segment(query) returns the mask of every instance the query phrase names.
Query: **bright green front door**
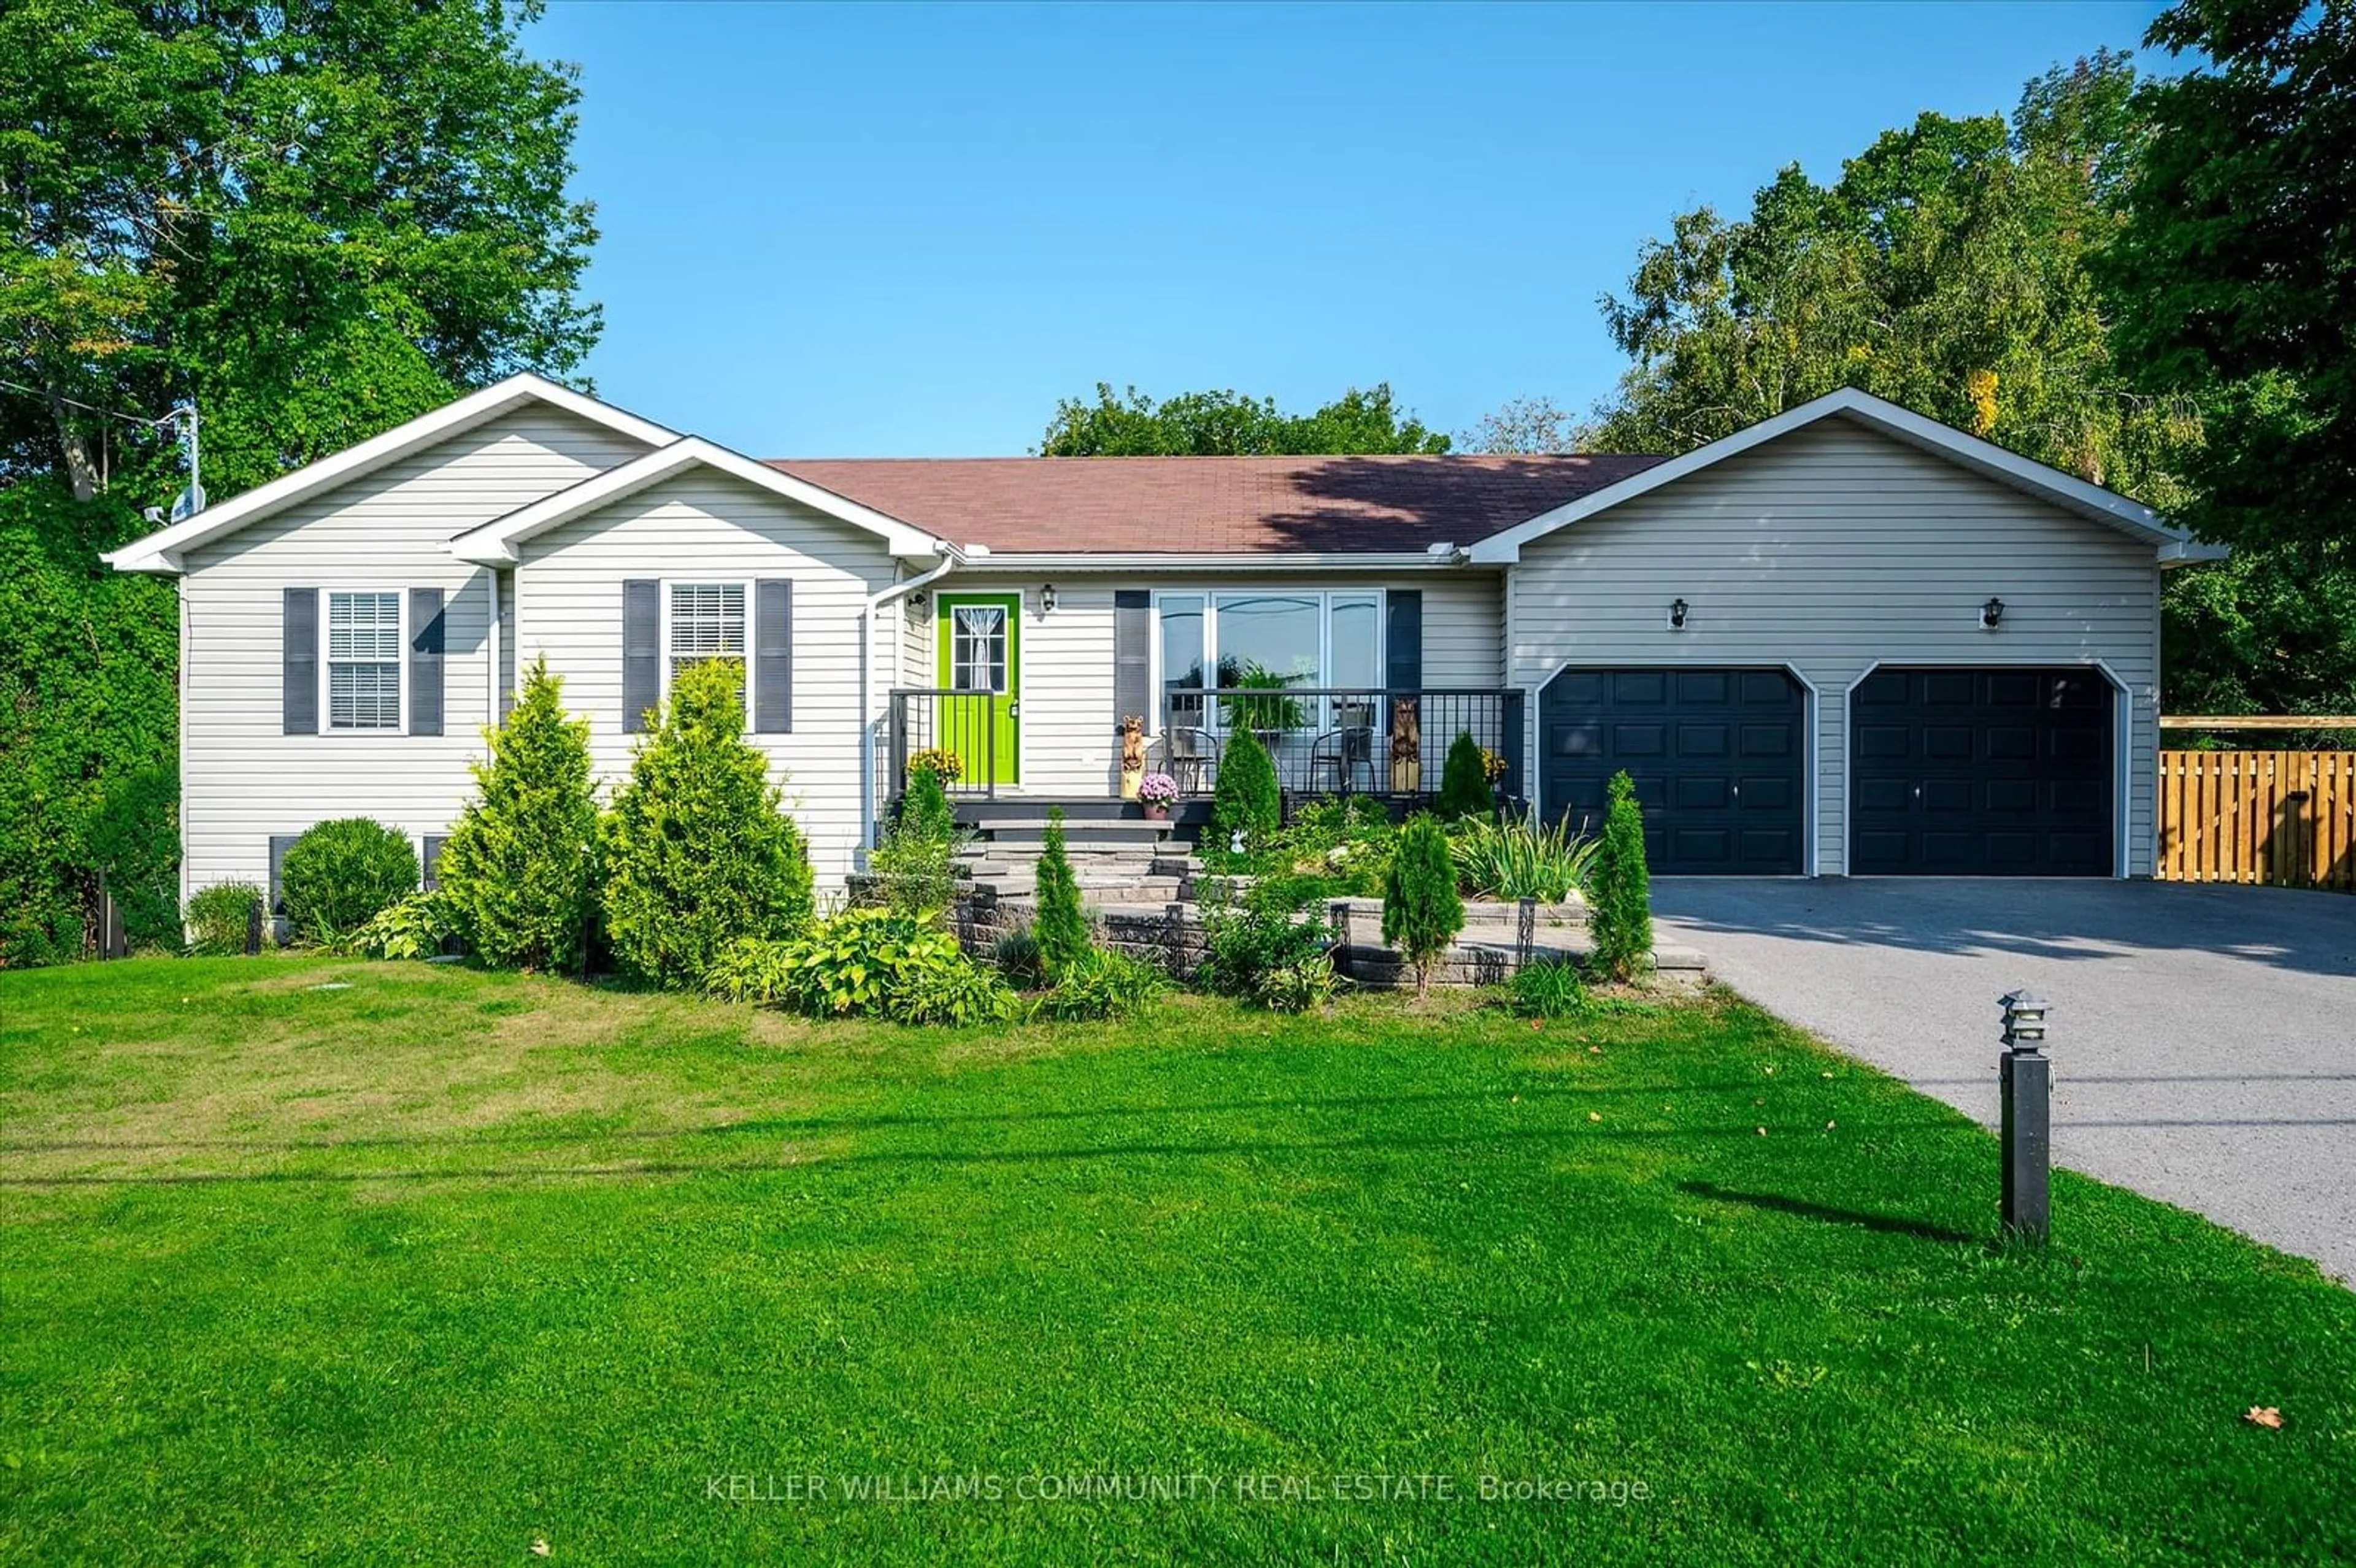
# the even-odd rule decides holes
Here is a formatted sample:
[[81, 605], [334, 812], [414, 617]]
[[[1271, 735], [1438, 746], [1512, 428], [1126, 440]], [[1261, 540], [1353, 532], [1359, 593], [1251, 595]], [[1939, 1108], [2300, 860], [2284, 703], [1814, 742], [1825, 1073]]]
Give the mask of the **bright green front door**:
[[1019, 780], [1019, 650], [1020, 593], [937, 594], [936, 635], [939, 688], [951, 694], [937, 699], [933, 743], [956, 751], [963, 765], [963, 780], [968, 784], [1012, 784]]

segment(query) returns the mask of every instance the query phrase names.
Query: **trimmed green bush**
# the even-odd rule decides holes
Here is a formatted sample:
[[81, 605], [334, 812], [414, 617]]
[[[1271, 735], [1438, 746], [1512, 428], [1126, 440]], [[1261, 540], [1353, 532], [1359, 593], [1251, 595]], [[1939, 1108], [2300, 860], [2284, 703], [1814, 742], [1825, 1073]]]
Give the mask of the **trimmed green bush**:
[[1231, 730], [1218, 764], [1211, 811], [1212, 841], [1205, 858], [1218, 863], [1217, 858], [1228, 855], [1236, 835], [1241, 833], [1246, 854], [1258, 850], [1279, 827], [1282, 812], [1281, 793], [1272, 759], [1250, 728]]
[[201, 889], [189, 899], [185, 913], [186, 948], [190, 956], [240, 955], [245, 951], [251, 908], [264, 893], [256, 883], [230, 880]]
[[1440, 789], [1433, 805], [1437, 815], [1445, 822], [1469, 817], [1485, 817], [1494, 810], [1494, 799], [1484, 767], [1481, 746], [1469, 731], [1460, 731], [1446, 753]]
[[1420, 814], [1408, 823], [1399, 834], [1385, 893], [1382, 930], [1386, 943], [1399, 952], [1414, 968], [1419, 997], [1428, 993], [1431, 966], [1446, 951], [1463, 924], [1464, 910], [1455, 884], [1455, 870], [1447, 837], [1437, 820]]
[[416, 853], [407, 835], [364, 816], [321, 822], [305, 832], [286, 850], [280, 870], [282, 894], [292, 935], [295, 941], [329, 946], [345, 940], [389, 906], [419, 890], [420, 873]]
[[602, 829], [606, 928], [614, 956], [628, 975], [674, 989], [700, 985], [720, 953], [739, 938], [787, 938], [809, 921], [813, 907], [813, 880], [800, 831], [781, 808], [781, 791], [768, 781], [768, 758], [743, 740], [742, 668], [735, 661], [712, 660], [688, 666], [675, 678], [669, 704], [637, 748], [628, 779], [617, 793]]
[[1092, 933], [1081, 902], [1076, 880], [1066, 852], [1061, 807], [1051, 805], [1042, 850], [1036, 863], [1037, 907], [1033, 928], [1043, 970], [1051, 983], [1060, 984], [1067, 974], [1085, 962], [1093, 949]]
[[1649, 909], [1649, 877], [1641, 810], [1630, 775], [1623, 771], [1614, 774], [1609, 785], [1609, 804], [1600, 846], [1590, 878], [1590, 930], [1593, 944], [1592, 961], [1600, 973], [1622, 983], [1639, 976], [1650, 963], [1654, 937]]
[[567, 718], [562, 704], [562, 679], [549, 672], [543, 655], [527, 673], [521, 694], [503, 725], [485, 731], [488, 760], [470, 763], [478, 788], [444, 845], [436, 868], [438, 887], [468, 948], [487, 965], [502, 968], [569, 970], [579, 965], [593, 910], [593, 876], [597, 833], [587, 720]]

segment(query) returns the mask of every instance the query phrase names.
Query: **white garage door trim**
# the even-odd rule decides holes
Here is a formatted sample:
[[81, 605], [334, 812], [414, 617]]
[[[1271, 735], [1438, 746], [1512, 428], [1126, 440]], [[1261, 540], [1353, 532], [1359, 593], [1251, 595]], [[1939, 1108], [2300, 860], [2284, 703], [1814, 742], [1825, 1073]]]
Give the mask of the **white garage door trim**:
[[2044, 669], [2089, 668], [2100, 672], [2113, 691], [2114, 880], [2129, 876], [2132, 808], [2130, 764], [2134, 754], [2132, 699], [2128, 688], [2105, 658], [2033, 657], [1959, 661], [1933, 658], [1893, 657], [1875, 661], [1850, 681], [1844, 692], [1843, 874], [1852, 875], [1851, 842], [1855, 816], [1855, 741], [1850, 730], [1854, 694], [1864, 682], [1884, 667], [1934, 669]]

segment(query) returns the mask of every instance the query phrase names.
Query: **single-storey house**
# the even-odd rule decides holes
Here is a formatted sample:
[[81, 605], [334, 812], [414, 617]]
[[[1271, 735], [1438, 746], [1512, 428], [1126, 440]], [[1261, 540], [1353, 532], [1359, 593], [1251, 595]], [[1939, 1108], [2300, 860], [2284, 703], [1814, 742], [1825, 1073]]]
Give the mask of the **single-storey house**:
[[757, 461], [530, 376], [517, 376], [166, 528], [109, 555], [112, 566], [179, 581], [185, 888], [268, 876], [284, 845], [316, 820], [365, 814], [413, 833], [430, 859], [473, 789], [468, 765], [536, 656], [560, 674], [608, 785], [626, 773], [635, 735], [684, 660], [734, 656], [747, 667], [748, 737], [769, 754], [826, 886], [856, 869], [916, 752], [954, 750], [966, 795], [1104, 802], [1119, 791], [1125, 716], [1141, 720], [1154, 763], [1206, 793], [1224, 743], [1247, 725], [1269, 744], [1289, 793], [1415, 796], [1437, 787], [1440, 755], [1460, 731], [1499, 754], [1503, 788], [1548, 817], [1593, 818], [1610, 773], [1626, 768], [1643, 797], [1659, 873], [2148, 875], [2153, 868], [2160, 572], [2215, 554], [2132, 500], [1855, 390], [1837, 392], [1676, 459], [1599, 455]]

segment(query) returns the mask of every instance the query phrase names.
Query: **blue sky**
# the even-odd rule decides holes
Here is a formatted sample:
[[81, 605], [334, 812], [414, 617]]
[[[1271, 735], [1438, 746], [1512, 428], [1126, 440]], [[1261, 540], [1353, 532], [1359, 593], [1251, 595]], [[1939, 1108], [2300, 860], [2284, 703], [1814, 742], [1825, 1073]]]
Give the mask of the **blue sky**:
[[1035, 443], [1056, 401], [1104, 379], [1156, 393], [1230, 386], [1301, 410], [1383, 379], [1432, 426], [1459, 432], [1507, 397], [1539, 393], [1584, 410], [1622, 368], [1594, 306], [1676, 211], [1704, 201], [1735, 211], [1787, 161], [1825, 178], [1873, 135], [1922, 112], [2008, 112], [2027, 78], [2099, 46], [2132, 47], [2159, 6], [2149, 4], [1345, 7], [846, 7], [554, 3], [526, 47], [583, 68], [578, 192], [597, 202], [602, 234], [587, 288], [606, 308], [606, 333], [588, 368], [609, 400], [758, 455], [950, 455], [1021, 453]]

